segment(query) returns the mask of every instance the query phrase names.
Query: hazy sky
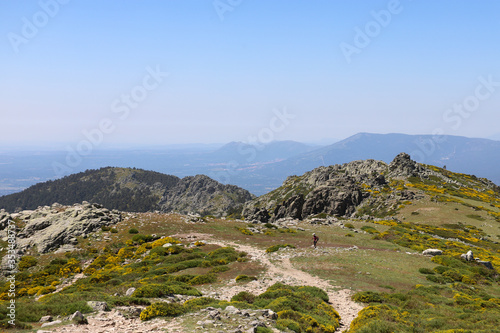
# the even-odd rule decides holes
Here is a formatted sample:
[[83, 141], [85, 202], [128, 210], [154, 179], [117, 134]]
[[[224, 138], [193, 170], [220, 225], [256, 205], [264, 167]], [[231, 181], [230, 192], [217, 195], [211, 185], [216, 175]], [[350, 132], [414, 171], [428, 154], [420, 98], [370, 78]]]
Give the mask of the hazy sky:
[[69, 143], [75, 145], [85, 139], [95, 145], [201, 143], [258, 140], [262, 141], [290, 139], [308, 142], [347, 137], [358, 132], [425, 134], [436, 132], [474, 137], [498, 137], [500, 118], [500, 1], [485, 1], [364, 1], [230, 0], [126, 1], [52, 0], [30, 1], [7, 0], [0, 2], [0, 83], [1, 119], [0, 144], [38, 145], [48, 143]]

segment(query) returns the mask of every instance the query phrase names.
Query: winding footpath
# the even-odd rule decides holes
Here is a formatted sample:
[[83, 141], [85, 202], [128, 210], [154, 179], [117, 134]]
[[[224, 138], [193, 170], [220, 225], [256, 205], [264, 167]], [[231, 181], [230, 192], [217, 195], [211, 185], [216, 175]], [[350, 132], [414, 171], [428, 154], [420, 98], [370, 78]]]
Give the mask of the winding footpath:
[[[341, 317], [340, 322], [341, 326], [335, 332], [341, 332], [348, 329], [351, 323], [357, 316], [359, 311], [363, 309], [362, 305], [351, 301], [352, 291], [333, 286], [326, 280], [294, 268], [290, 260], [290, 255], [302, 255], [298, 251], [287, 252], [282, 250], [273, 254], [267, 254], [264, 250], [251, 246], [211, 239], [211, 235], [197, 233], [196, 237], [207, 239], [207, 243], [233, 247], [237, 250], [246, 252], [252, 260], [265, 266], [266, 270], [258, 280], [243, 284], [236, 283], [234, 280], [230, 281], [223, 287], [208, 287], [202, 292], [207, 296], [214, 297], [224, 300], [229, 300], [235, 295], [242, 291], [246, 291], [257, 295], [266, 291], [268, 287], [278, 282], [293, 285], [306, 285], [319, 287], [327, 292], [331, 304]], [[183, 317], [165, 319], [157, 318], [143, 323], [139, 318], [125, 318], [116, 310], [109, 312], [101, 312], [87, 316], [89, 325], [77, 326], [73, 324], [56, 327], [44, 327], [38, 330], [39, 333], [97, 333], [120, 332], [126, 333], [147, 332], [153, 332], [186, 333], [183, 323]]]
[[335, 308], [341, 317], [340, 324], [342, 325], [336, 330], [339, 332], [348, 329], [351, 323], [363, 308], [361, 304], [355, 302], [351, 300], [352, 291], [348, 289], [342, 289], [331, 285], [328, 281], [312, 275], [306, 272], [294, 268], [289, 257], [284, 257], [274, 260], [272, 255], [267, 254], [265, 251], [249, 245], [242, 245], [231, 242], [209, 241], [211, 243], [223, 246], [229, 246], [233, 247], [239, 251], [243, 251], [249, 254], [252, 259], [265, 265], [267, 269], [263, 277], [257, 281], [253, 281], [243, 286], [238, 285], [233, 282], [224, 287], [217, 289], [217, 293], [221, 294], [221, 298], [229, 300], [233, 296], [242, 291], [247, 291], [255, 294], [259, 294], [263, 292], [270, 286], [277, 282], [280, 282], [292, 285], [306, 285], [318, 287], [326, 291], [329, 297], [331, 305]]

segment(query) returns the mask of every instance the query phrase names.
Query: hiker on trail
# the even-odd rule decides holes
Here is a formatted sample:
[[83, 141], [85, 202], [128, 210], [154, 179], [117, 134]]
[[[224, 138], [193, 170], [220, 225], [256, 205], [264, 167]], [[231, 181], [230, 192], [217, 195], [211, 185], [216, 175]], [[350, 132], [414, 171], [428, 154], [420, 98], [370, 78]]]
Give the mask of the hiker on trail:
[[316, 248], [318, 240], [319, 240], [319, 238], [314, 232], [313, 234], [313, 242], [314, 248]]

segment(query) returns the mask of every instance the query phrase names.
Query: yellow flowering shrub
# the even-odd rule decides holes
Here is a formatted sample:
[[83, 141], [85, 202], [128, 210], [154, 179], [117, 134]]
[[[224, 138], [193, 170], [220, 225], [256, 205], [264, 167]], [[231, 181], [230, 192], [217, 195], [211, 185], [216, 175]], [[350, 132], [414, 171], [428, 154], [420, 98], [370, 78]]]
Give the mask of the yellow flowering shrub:
[[136, 251], [137, 250], [133, 247], [129, 246], [121, 248], [118, 252], [117, 255], [120, 259], [124, 259], [131, 258], [133, 257]]
[[152, 242], [151, 246], [154, 248], [160, 246], [162, 246], [167, 243], [175, 244], [179, 244], [182, 243], [178, 240], [174, 238], [170, 237], [166, 237], [162, 238]]
[[74, 274], [79, 273], [81, 272], [80, 261], [74, 258], [72, 258], [68, 260], [68, 261], [60, 270], [59, 274], [64, 277], [67, 277]]
[[55, 291], [57, 289], [53, 286], [46, 286], [48, 287], [44, 287], [40, 288], [36, 294], [38, 296], [47, 294]]
[[237, 228], [242, 234], [251, 236], [252, 235], [254, 234], [249, 230], [246, 228]]
[[40, 289], [42, 289], [42, 286], [37, 286], [32, 288], [31, 288], [27, 290], [27, 295], [32, 296], [37, 294]]
[[184, 307], [180, 304], [174, 303], [167, 303], [164, 302], [160, 303], [154, 303], [143, 310], [140, 315], [140, 319], [144, 321], [157, 317], [175, 317], [183, 314], [186, 312]]

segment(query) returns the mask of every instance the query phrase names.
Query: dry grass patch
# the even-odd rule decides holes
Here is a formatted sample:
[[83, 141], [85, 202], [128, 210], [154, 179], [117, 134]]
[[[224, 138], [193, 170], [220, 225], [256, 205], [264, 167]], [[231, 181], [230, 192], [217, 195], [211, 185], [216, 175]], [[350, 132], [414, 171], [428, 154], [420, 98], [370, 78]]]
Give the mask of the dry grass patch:
[[427, 284], [425, 277], [421, 275], [417, 269], [424, 267], [432, 269], [435, 265], [428, 258], [416, 255], [412, 255], [402, 252], [367, 250], [358, 249], [360, 250], [341, 251], [336, 255], [313, 257], [297, 257], [292, 259], [294, 266], [324, 279], [332, 281], [332, 284], [337, 285], [343, 288], [350, 288], [354, 290], [373, 290], [384, 291], [388, 288], [382, 287], [388, 285], [399, 290], [409, 290], [416, 284]]

